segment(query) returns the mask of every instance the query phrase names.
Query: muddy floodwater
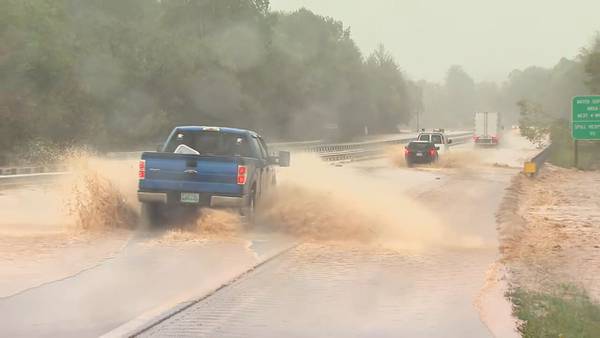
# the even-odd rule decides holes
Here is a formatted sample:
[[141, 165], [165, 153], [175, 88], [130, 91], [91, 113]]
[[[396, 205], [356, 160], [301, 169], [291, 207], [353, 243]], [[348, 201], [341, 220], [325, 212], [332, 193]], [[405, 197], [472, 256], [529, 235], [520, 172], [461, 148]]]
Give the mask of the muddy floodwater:
[[[179, 227], [170, 224], [153, 231], [141, 230], [128, 223], [130, 210], [136, 211], [134, 173], [128, 178], [121, 174], [135, 167], [135, 161], [107, 162], [108, 176], [85, 175], [79, 190], [64, 190], [64, 183], [2, 189], [3, 208], [0, 271], [0, 335], [15, 337], [45, 336], [90, 337], [112, 332], [128, 332], [132, 322], [146, 323], [142, 335], [299, 337], [310, 337], [324, 333], [328, 336], [445, 336], [458, 337], [509, 336], [515, 333], [509, 305], [492, 273], [499, 255], [495, 215], [512, 178], [519, 172], [513, 165], [532, 152], [517, 139], [505, 148], [480, 152], [466, 145], [457, 147], [449, 165], [399, 169], [388, 158], [336, 167], [299, 155], [294, 167], [281, 171], [278, 193], [261, 206], [259, 224], [253, 228], [240, 227], [231, 216], [203, 213], [190, 225]], [[158, 325], [152, 325], [152, 315], [194, 299], [204, 299]], [[216, 293], [211, 292], [243, 274], [241, 278]], [[73, 213], [73, 196], [79, 197], [79, 208]], [[24, 213], [43, 203], [36, 213]], [[91, 218], [82, 224], [81, 215]]]

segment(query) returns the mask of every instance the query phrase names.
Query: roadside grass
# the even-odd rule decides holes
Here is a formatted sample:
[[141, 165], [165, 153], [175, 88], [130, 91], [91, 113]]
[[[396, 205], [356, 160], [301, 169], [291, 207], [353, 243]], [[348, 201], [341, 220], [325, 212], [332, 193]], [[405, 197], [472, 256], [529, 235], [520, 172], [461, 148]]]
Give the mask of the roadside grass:
[[517, 328], [524, 338], [542, 337], [565, 338], [588, 338], [600, 337], [600, 304], [593, 303], [586, 292], [572, 285], [561, 285], [551, 293], [545, 293], [529, 291], [519, 288], [508, 295], [513, 304], [513, 311], [515, 315], [521, 322]]

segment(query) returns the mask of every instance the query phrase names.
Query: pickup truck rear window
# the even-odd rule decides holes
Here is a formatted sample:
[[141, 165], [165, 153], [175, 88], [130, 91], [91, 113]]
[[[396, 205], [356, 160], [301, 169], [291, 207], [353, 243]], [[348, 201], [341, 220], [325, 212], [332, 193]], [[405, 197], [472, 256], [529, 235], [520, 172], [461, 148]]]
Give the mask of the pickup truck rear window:
[[408, 146], [409, 149], [419, 151], [425, 151], [433, 147], [434, 145], [430, 143], [420, 142], [410, 142]]
[[424, 141], [431, 142], [437, 144], [443, 144], [442, 135], [438, 134], [420, 134], [418, 138], [419, 141]]
[[250, 157], [251, 153], [249, 144], [246, 136], [232, 133], [227, 133], [219, 131], [176, 131], [168, 141], [165, 152], [174, 152], [180, 144], [186, 145], [197, 151], [202, 155], [231, 156], [235, 156]]
[[425, 141], [429, 142], [430, 140], [430, 135], [428, 134], [421, 134], [420, 136], [419, 134], [418, 140], [421, 141]]
[[431, 135], [431, 142], [436, 144], [440, 144], [444, 143], [442, 141], [442, 137], [441, 135], [437, 135], [433, 134], [435, 135]]

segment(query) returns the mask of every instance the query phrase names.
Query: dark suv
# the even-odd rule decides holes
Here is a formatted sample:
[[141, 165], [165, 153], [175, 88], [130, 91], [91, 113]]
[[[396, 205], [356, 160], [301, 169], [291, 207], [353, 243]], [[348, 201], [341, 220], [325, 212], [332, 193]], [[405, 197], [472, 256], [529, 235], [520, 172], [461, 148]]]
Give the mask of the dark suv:
[[435, 144], [430, 142], [424, 141], [413, 141], [408, 144], [405, 148], [405, 159], [407, 164], [410, 168], [413, 164], [426, 164], [435, 162], [439, 159], [438, 151], [440, 148], [435, 146]]

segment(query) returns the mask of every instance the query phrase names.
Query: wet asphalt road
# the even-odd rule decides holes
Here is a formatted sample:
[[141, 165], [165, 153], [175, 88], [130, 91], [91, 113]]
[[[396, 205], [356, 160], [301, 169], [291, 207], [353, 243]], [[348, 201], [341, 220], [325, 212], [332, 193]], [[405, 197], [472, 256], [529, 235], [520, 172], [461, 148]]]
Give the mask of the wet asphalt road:
[[[516, 171], [490, 168], [483, 172], [445, 175], [439, 180], [432, 177], [430, 172], [426, 171], [416, 174], [426, 176], [421, 182], [408, 188], [444, 221], [446, 226], [477, 239], [476, 243], [466, 246], [461, 243], [448, 243], [447, 247], [422, 250], [408, 250], [380, 247], [353, 245], [347, 243], [305, 244], [269, 263], [237, 282], [199, 303], [142, 333], [143, 337], [342, 337], [483, 337], [491, 336], [474, 305], [477, 295], [484, 284], [486, 271], [497, 258], [497, 247], [494, 215], [501, 202], [504, 190]], [[370, 175], [386, 177], [394, 173], [374, 170]]]
[[[385, 168], [376, 165], [368, 169], [368, 175], [398, 187], [398, 192], [415, 196], [444, 222], [444, 226], [475, 240], [473, 245], [458, 244], [451, 241], [447, 245], [421, 250], [354, 245], [306, 243], [262, 266], [238, 281], [143, 333], [154, 336], [235, 337], [360, 337], [371, 336], [484, 337], [490, 335], [473, 303], [484, 282], [486, 270], [498, 258], [494, 216], [512, 176], [519, 172], [514, 169], [488, 167], [479, 171], [414, 170]], [[210, 242], [201, 245], [156, 247], [143, 245], [144, 238], [129, 244], [121, 253], [98, 266], [63, 280], [55, 281], [0, 300], [0, 337], [91, 337], [103, 334], [161, 305], [208, 292], [258, 263], [261, 255], [289, 247], [295, 240], [282, 236], [260, 235], [235, 243]], [[419, 223], [409, 225], [418, 230]]]

